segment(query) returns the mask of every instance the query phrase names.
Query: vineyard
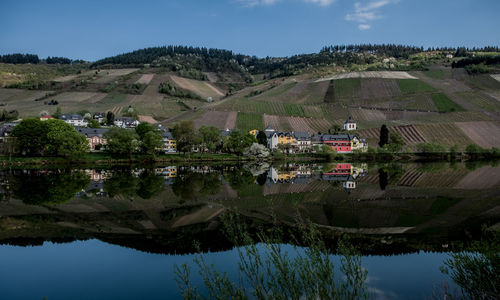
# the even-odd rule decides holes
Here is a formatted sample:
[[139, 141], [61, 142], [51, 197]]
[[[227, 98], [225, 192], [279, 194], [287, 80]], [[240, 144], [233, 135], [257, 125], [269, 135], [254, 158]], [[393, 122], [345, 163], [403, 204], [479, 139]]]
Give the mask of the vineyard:
[[370, 103], [372, 99], [383, 98], [390, 98], [399, 96], [403, 95], [396, 81], [392, 79], [382, 79], [374, 78], [372, 79], [361, 79], [361, 88], [360, 97], [364, 100], [364, 103]]
[[417, 79], [398, 79], [397, 82], [402, 93], [405, 94], [412, 94], [426, 92], [433, 92], [437, 90], [434, 88], [422, 81]]
[[222, 130], [224, 130], [228, 128], [231, 129], [235, 128], [237, 116], [237, 112], [213, 111], [207, 111], [199, 118], [194, 121], [195, 128], [199, 128], [202, 126], [214, 126]]
[[[405, 125], [401, 126], [388, 126], [389, 132], [396, 132], [400, 134], [403, 138], [406, 144], [411, 145], [427, 142], [425, 138], [420, 132], [414, 125]], [[373, 139], [378, 139], [380, 135], [380, 128], [372, 128], [368, 129], [359, 130], [358, 132], [360, 136]]]
[[261, 114], [251, 113], [238, 112], [236, 122], [236, 128], [241, 130], [248, 131], [255, 129], [259, 130], [263, 130], [264, 129], [264, 125], [263, 118]]
[[464, 149], [468, 145], [472, 143], [472, 141], [459, 127], [452, 123], [443, 123], [439, 124], [420, 124], [415, 126], [425, 139], [428, 142], [437, 143], [445, 147], [450, 147], [454, 145], [458, 145], [460, 149]]
[[332, 124], [328, 120], [320, 118], [313, 118], [291, 117], [271, 115], [264, 114], [264, 122], [265, 126], [270, 126], [276, 130], [281, 131], [299, 131], [308, 132], [312, 134], [319, 132], [328, 132], [328, 130], [332, 128]]
[[500, 147], [500, 139], [499, 135], [500, 129], [500, 123], [496, 122], [464, 122], [460, 123], [455, 123], [473, 142], [482, 147], [488, 148], [495, 147]]
[[432, 101], [433, 99], [435, 105], [440, 112], [447, 112], [464, 111], [464, 109], [459, 105], [454, 102], [450, 99], [444, 94], [440, 93], [436, 94], [432, 94]]
[[497, 100], [489, 96], [482, 94], [478, 92], [462, 92], [457, 94], [466, 101], [484, 110], [489, 111], [500, 111], [500, 102]]

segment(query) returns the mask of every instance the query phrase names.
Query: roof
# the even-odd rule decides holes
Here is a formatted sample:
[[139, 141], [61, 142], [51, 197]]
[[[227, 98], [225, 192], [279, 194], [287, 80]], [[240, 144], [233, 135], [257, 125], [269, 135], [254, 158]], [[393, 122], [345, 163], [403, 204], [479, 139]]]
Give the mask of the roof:
[[274, 130], [271, 126], [267, 126], [264, 130], [266, 132], [275, 132], [275, 128]]
[[231, 134], [232, 130], [231, 129], [227, 129], [225, 130], [221, 130], [221, 135], [223, 138], [229, 136]]
[[18, 125], [18, 123], [5, 123], [1, 125], [0, 126], [0, 136], [5, 136], [5, 134], [7, 134], [11, 133], [14, 127]]
[[62, 114], [60, 117], [61, 120], [83, 120], [83, 116], [82, 116], [78, 114]]
[[118, 117], [114, 119], [116, 120], [114, 121], [117, 121], [130, 122], [130, 123], [136, 121], [134, 118], [130, 117]]
[[353, 123], [355, 123], [351, 116], [349, 116], [347, 120], [346, 120], [344, 124]]
[[163, 138], [169, 139], [169, 140], [173, 139], [173, 136], [171, 132], [167, 131], [162, 131], [161, 133]]
[[297, 131], [299, 132], [292, 132], [292, 135], [298, 140], [310, 140], [311, 138], [309, 133], [307, 132], [303, 132]]
[[102, 138], [103, 136], [109, 129], [105, 128], [92, 128], [76, 127], [75, 129], [80, 133], [84, 135], [88, 138], [94, 137], [95, 136]]
[[354, 135], [348, 134], [333, 134], [335, 135], [330, 134], [326, 134], [321, 136], [321, 140], [324, 141], [337, 141], [352, 140], [354, 137]]

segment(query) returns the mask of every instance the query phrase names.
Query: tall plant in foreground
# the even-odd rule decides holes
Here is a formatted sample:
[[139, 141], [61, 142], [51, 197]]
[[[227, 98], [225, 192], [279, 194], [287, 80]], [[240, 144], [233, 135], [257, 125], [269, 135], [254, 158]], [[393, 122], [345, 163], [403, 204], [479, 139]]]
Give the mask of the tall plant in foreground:
[[[271, 229], [258, 229], [255, 234], [250, 234], [249, 228], [233, 213], [227, 213], [222, 218], [226, 235], [234, 242], [239, 258], [238, 266], [239, 270], [238, 279], [233, 280], [225, 273], [218, 272], [213, 264], [208, 264], [203, 255], [198, 255], [194, 260], [206, 289], [206, 295], [201, 294], [198, 288], [191, 284], [191, 271], [187, 264], [175, 267], [176, 279], [184, 299], [247, 299], [251, 298], [264, 299], [358, 299], [367, 298], [365, 284], [367, 273], [361, 266], [361, 259], [346, 239], [339, 241], [337, 252], [341, 257], [340, 266], [336, 267], [331, 254], [324, 242], [318, 229], [311, 222], [298, 222], [297, 227], [297, 234], [291, 234], [293, 246], [283, 245], [283, 238], [286, 236], [279, 226], [275, 226]], [[303, 245], [298, 248], [297, 244]]]

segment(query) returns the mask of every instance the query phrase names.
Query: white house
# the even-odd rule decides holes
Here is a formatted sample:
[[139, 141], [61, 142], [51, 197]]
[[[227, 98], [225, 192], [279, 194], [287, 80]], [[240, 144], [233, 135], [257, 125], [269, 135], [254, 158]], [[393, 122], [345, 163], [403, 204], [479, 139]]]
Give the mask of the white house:
[[350, 131], [351, 130], [356, 130], [357, 128], [356, 121], [355, 123], [351, 116], [349, 116], [349, 117], [344, 124], [344, 130]]
[[61, 115], [60, 119], [73, 126], [82, 127], [87, 127], [88, 123], [88, 121], [84, 119], [81, 115], [75, 114], [64, 114], [62, 115]]
[[130, 117], [117, 117], [119, 118], [115, 118], [114, 123], [115, 126], [123, 128], [133, 128], [137, 127], [140, 123], [140, 122]]

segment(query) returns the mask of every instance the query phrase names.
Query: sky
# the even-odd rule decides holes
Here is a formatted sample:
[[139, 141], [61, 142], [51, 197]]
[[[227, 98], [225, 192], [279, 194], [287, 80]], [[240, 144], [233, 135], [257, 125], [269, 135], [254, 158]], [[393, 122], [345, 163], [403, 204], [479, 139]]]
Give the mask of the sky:
[[290, 55], [317, 52], [326, 45], [370, 43], [392, 43], [427, 47], [456, 46], [478, 47], [490, 45], [500, 46], [500, 0], [297, 0], [143, 0], [139, 1], [123, 0], [87, 0], [83, 1], [61, 0], [30, 1], [24, 0], [1, 0], [0, 5], [0, 54], [15, 53], [32, 53], [44, 58], [48, 56], [60, 56], [91, 61], [147, 47], [167, 45], [183, 45], [227, 49], [239, 53], [261, 57]]

